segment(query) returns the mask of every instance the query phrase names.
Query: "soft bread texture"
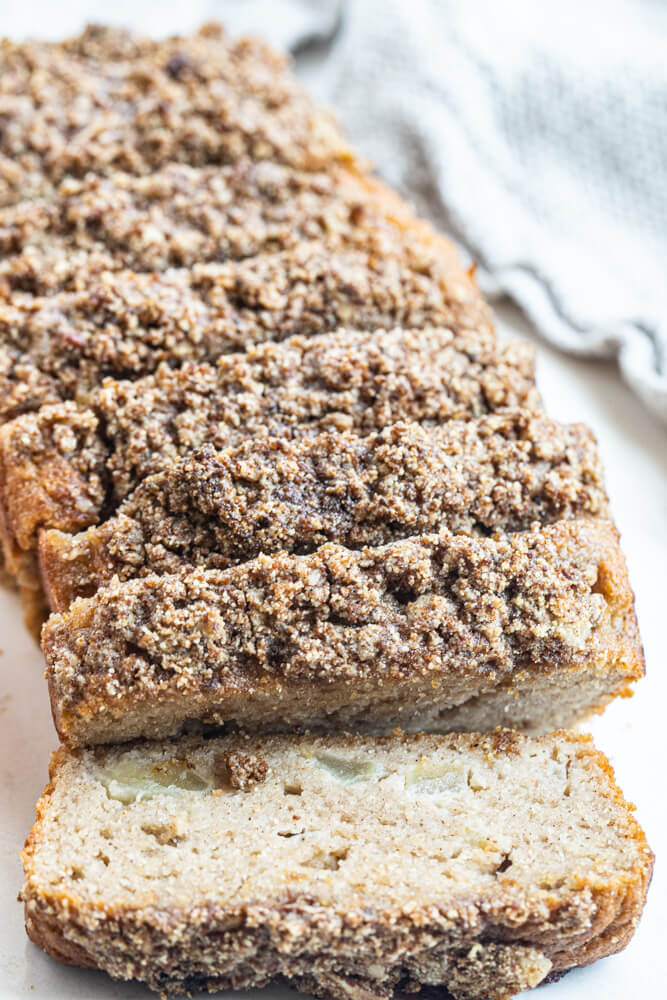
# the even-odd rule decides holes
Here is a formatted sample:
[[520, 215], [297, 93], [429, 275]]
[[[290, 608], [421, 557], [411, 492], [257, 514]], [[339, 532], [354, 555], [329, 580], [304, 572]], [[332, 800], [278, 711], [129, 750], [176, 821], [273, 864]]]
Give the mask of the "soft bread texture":
[[219, 448], [262, 437], [298, 438], [329, 430], [350, 430], [363, 435], [405, 418], [432, 424], [518, 406], [537, 410], [540, 404], [534, 381], [534, 351], [520, 340], [499, 344], [492, 332], [467, 331], [456, 334], [444, 328], [368, 332], [345, 330], [312, 339], [295, 337], [282, 344], [266, 343], [219, 359], [216, 365], [186, 363], [176, 370], [163, 364], [155, 374], [134, 382], [107, 381], [90, 396], [91, 408], [80, 408], [73, 403], [46, 407], [0, 427], [0, 522], [7, 565], [12, 572], [17, 549], [35, 549], [37, 529], [53, 528], [73, 532], [98, 522], [103, 506], [116, 506], [143, 479], [207, 443]]
[[192, 719], [274, 729], [297, 726], [456, 729], [469, 727], [475, 712], [491, 727], [502, 724], [542, 731], [575, 721], [620, 694], [643, 672], [643, 659], [627, 572], [613, 526], [604, 520], [561, 521], [541, 529], [487, 539], [451, 534], [426, 535], [356, 552], [330, 543], [310, 555], [267, 555], [225, 571], [197, 569], [164, 577], [151, 576], [124, 583], [114, 581], [91, 598], [76, 600], [67, 612], [50, 617], [42, 634], [54, 719], [62, 741], [76, 745], [176, 734]]
[[379, 257], [374, 249], [334, 248], [326, 240], [303, 243], [289, 250], [226, 263], [200, 264], [157, 274], [122, 271], [86, 276], [81, 290], [40, 297], [21, 295], [0, 303], [0, 419], [7, 420], [42, 405], [65, 399], [84, 400], [105, 376], [133, 379], [154, 371], [161, 362], [210, 361], [258, 342], [325, 333], [347, 324], [363, 329], [441, 325], [454, 330], [491, 330], [489, 311], [465, 271], [454, 272], [422, 241], [407, 250], [401, 237]]
[[57, 44], [35, 41], [17, 44], [3, 38], [0, 50], [0, 88], [5, 126], [0, 137], [0, 205], [49, 193], [65, 175], [107, 174], [118, 170], [147, 175], [171, 160], [197, 165], [234, 163], [244, 156], [279, 161], [302, 169], [324, 169], [333, 162], [353, 162], [352, 154], [330, 115], [314, 105], [291, 73], [288, 59], [257, 40], [230, 41], [218, 25], [207, 25], [193, 37], [173, 37], [160, 41], [136, 37], [118, 29], [93, 25], [79, 36]]
[[54, 754], [50, 782], [37, 808], [38, 818], [24, 849], [26, 927], [33, 940], [60, 961], [105, 970], [117, 979], [140, 979], [156, 991], [169, 993], [262, 986], [281, 976], [301, 990], [337, 1000], [385, 1000], [425, 986], [446, 987], [455, 1000], [500, 1000], [566, 970], [612, 954], [626, 945], [640, 916], [652, 868], [652, 855], [605, 759], [586, 738], [561, 732], [533, 740], [502, 730], [488, 736], [315, 736], [195, 738], [129, 748]]
[[148, 177], [116, 172], [105, 178], [97, 174], [65, 179], [50, 197], [30, 200], [0, 210], [0, 286], [6, 293], [27, 292], [37, 295], [84, 288], [93, 273], [126, 269], [152, 273], [208, 262], [245, 259], [263, 253], [294, 249], [304, 242], [324, 239], [331, 249], [372, 249], [379, 257], [401, 246], [416, 259], [423, 259], [428, 246], [437, 253], [439, 267], [450, 272], [451, 280], [472, 287], [472, 279], [463, 268], [455, 246], [414, 215], [408, 204], [373, 177], [333, 163], [327, 172], [305, 172], [274, 162], [243, 159], [228, 167], [194, 167], [173, 162]]
[[468, 421], [453, 421], [428, 429], [413, 423], [400, 423], [365, 438], [340, 431], [292, 442], [274, 438], [250, 441], [224, 452], [207, 446], [140, 484], [112, 519], [76, 535], [54, 530], [42, 532], [39, 545], [41, 576], [52, 610], [65, 610], [76, 597], [89, 597], [115, 576], [124, 581], [153, 573], [164, 575], [192, 567], [227, 568], [263, 553], [308, 552], [331, 540], [354, 549], [437, 530], [484, 535], [499, 531], [515, 531], [563, 519], [604, 515], [607, 509], [600, 462], [591, 433], [582, 426], [564, 427], [532, 411], [518, 410]]

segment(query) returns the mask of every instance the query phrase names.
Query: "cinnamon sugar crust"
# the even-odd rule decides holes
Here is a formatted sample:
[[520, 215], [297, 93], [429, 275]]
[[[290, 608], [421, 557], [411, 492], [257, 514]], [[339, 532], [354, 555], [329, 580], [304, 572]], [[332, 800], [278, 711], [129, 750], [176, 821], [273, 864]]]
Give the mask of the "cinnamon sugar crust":
[[19, 290], [41, 296], [60, 290], [85, 290], [93, 273], [126, 269], [151, 273], [198, 264], [253, 257], [260, 253], [292, 250], [304, 242], [324, 240], [329, 248], [371, 250], [379, 257], [401, 245], [419, 261], [429, 245], [438, 256], [438, 265], [460, 283], [469, 283], [454, 246], [415, 216], [408, 205], [373, 177], [332, 164], [328, 172], [304, 172], [275, 162], [242, 160], [229, 167], [197, 167], [172, 163], [146, 177], [117, 172], [107, 177], [91, 174], [81, 179], [67, 177], [49, 197], [23, 202], [0, 210], [0, 288], [8, 295]]
[[0, 45], [0, 96], [4, 126], [0, 138], [0, 205], [50, 193], [54, 185], [67, 175], [81, 177], [90, 172], [104, 175], [118, 170], [145, 175], [172, 161], [197, 165], [234, 163], [243, 157], [275, 160], [302, 169], [326, 169], [333, 161], [348, 162], [354, 159], [331, 115], [315, 106], [292, 75], [288, 59], [256, 39], [229, 40], [220, 25], [208, 25], [191, 37], [173, 37], [160, 41], [137, 37], [119, 29], [92, 25], [79, 36], [60, 43], [33, 41], [18, 44], [4, 38]]
[[189, 360], [208, 361], [266, 340], [280, 341], [294, 335], [317, 335], [347, 324], [362, 329], [442, 325], [458, 333], [491, 331], [490, 315], [475, 289], [466, 278], [453, 279], [439, 267], [437, 257], [428, 250], [419, 262], [400, 251], [378, 258], [368, 251], [332, 251], [323, 243], [312, 243], [286, 251], [223, 264], [206, 264], [151, 275], [125, 271], [87, 277], [84, 290], [43, 297], [16, 294], [10, 303], [0, 301], [0, 419], [6, 420], [45, 404], [71, 398], [83, 403], [105, 376], [132, 380], [155, 370], [162, 361], [174, 366]]
[[510, 407], [539, 408], [539, 398], [534, 385], [534, 351], [519, 340], [498, 344], [492, 332], [466, 331], [456, 335], [446, 328], [368, 332], [346, 331], [311, 339], [295, 338], [284, 344], [267, 343], [220, 359], [216, 365], [186, 363], [178, 370], [162, 365], [155, 374], [135, 382], [109, 380], [91, 396], [92, 409], [81, 409], [72, 403], [49, 406], [0, 427], [0, 525], [9, 569], [18, 549], [34, 549], [39, 528], [78, 531], [98, 521], [104, 509], [113, 510], [141, 481], [208, 442], [219, 449], [262, 437], [296, 438], [337, 430], [366, 434], [404, 418], [433, 424]]
[[[62, 741], [76, 745], [176, 734], [189, 719], [270, 728], [302, 726], [438, 728], [438, 712], [449, 715], [448, 728], [456, 728], [456, 709], [485, 694], [543, 682], [550, 675], [570, 698], [566, 703], [571, 723], [623, 691], [643, 672], [643, 660], [627, 573], [613, 526], [606, 521], [562, 521], [538, 530], [487, 539], [444, 533], [421, 536], [357, 552], [329, 543], [310, 555], [267, 555], [225, 571], [196, 569], [186, 573], [113, 583], [46, 622], [42, 636], [54, 718]], [[559, 706], [553, 697], [539, 706], [516, 705], [526, 728], [546, 729]], [[506, 720], [504, 702], [496, 726]]]
[[221, 451], [209, 445], [142, 483], [120, 507], [117, 516], [76, 536], [55, 530], [42, 532], [39, 545], [41, 576], [52, 610], [65, 610], [76, 597], [89, 597], [116, 576], [123, 581], [154, 573], [164, 575], [192, 567], [225, 568], [264, 553], [312, 551], [331, 540], [355, 549], [445, 528], [458, 533], [485, 535], [500, 531], [515, 531], [561, 519], [606, 515], [607, 507], [600, 462], [591, 433], [582, 426], [565, 427], [532, 412], [519, 410], [468, 421], [454, 421], [429, 430], [414, 423], [400, 423], [363, 439], [346, 432], [328, 433], [299, 442], [268, 438]]

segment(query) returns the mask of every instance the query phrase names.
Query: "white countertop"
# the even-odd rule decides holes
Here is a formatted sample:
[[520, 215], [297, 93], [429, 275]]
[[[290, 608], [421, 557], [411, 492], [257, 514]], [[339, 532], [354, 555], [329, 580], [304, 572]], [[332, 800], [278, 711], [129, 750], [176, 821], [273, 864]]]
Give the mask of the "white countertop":
[[[667, 946], [667, 878], [663, 869], [667, 852], [667, 780], [667, 747], [662, 727], [667, 728], [667, 668], [663, 661], [662, 616], [667, 614], [665, 575], [667, 571], [667, 432], [654, 421], [621, 382], [613, 366], [569, 359], [540, 344], [538, 378], [550, 415], [567, 422], [585, 421], [595, 429], [605, 463], [608, 488], [630, 568], [649, 671], [631, 700], [620, 700], [587, 726], [615, 766], [618, 780], [628, 798], [636, 803], [639, 817], [658, 859], [646, 911], [635, 937], [624, 953], [573, 973], [536, 994], [542, 1000], [626, 1000], [631, 996], [647, 1000], [665, 997], [665, 958], [661, 950]], [[25, 938], [21, 905], [15, 900], [23, 878], [18, 853], [34, 817], [34, 805], [46, 781], [48, 757], [56, 742], [48, 707], [41, 654], [23, 628], [18, 600], [13, 594], [0, 590], [0, 871], [0, 999], [69, 1000], [76, 998], [148, 998], [149, 992], [136, 985], [114, 983], [104, 975], [65, 968], [45, 956]], [[510, 306], [499, 310], [502, 326], [530, 337], [530, 330]], [[265, 990], [264, 1000], [287, 996], [290, 990]]]

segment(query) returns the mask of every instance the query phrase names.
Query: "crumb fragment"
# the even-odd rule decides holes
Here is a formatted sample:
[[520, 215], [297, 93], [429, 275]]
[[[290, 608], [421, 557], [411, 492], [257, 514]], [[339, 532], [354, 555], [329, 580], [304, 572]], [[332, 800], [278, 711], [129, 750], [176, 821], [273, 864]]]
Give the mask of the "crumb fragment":
[[267, 762], [253, 754], [244, 754], [237, 751], [228, 753], [226, 757], [226, 765], [231, 786], [236, 790], [247, 792], [257, 785], [265, 781], [269, 772], [269, 768]]

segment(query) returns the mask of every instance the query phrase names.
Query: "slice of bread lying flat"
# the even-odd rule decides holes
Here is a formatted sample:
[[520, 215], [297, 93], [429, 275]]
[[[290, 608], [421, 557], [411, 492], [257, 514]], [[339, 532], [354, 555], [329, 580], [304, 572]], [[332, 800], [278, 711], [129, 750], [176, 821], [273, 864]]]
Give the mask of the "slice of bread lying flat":
[[515, 410], [467, 421], [451, 421], [433, 429], [404, 421], [366, 438], [340, 431], [292, 442], [270, 437], [221, 451], [207, 446], [143, 482], [121, 506], [116, 516], [77, 535], [51, 530], [40, 533], [39, 550], [41, 577], [52, 610], [65, 611], [76, 597], [89, 597], [116, 576], [125, 581], [154, 573], [162, 575], [193, 567], [226, 568], [264, 554], [286, 551], [304, 554], [331, 540], [355, 549], [442, 529], [478, 535], [520, 530], [558, 520], [605, 515], [607, 508], [601, 466], [592, 434], [581, 425], [566, 427], [530, 411]]
[[195, 570], [161, 577], [153, 575], [126, 582], [114, 581], [91, 598], [75, 600], [67, 612], [51, 616], [42, 633], [54, 720], [63, 743], [81, 745], [178, 734], [190, 719], [274, 730], [296, 727], [459, 730], [482, 731], [501, 725], [543, 731], [568, 724], [603, 706], [642, 674], [643, 661], [631, 591], [615, 528], [605, 520], [561, 521], [536, 530], [485, 538], [441, 532], [356, 551], [331, 543], [308, 555], [265, 555], [227, 570]]
[[69, 964], [101, 969], [118, 979], [139, 979], [166, 994], [263, 986], [280, 977], [303, 991], [334, 1000], [384, 1000], [429, 986], [446, 987], [455, 1000], [500, 1000], [562, 972], [617, 952], [627, 944], [640, 916], [652, 869], [652, 854], [604, 759], [585, 737], [559, 732], [534, 740], [506, 730], [487, 735], [356, 737], [349, 736], [217, 737], [72, 753], [61, 748], [51, 760], [51, 781], [37, 807], [38, 818], [23, 852], [26, 880], [22, 893], [29, 936], [52, 956]]

